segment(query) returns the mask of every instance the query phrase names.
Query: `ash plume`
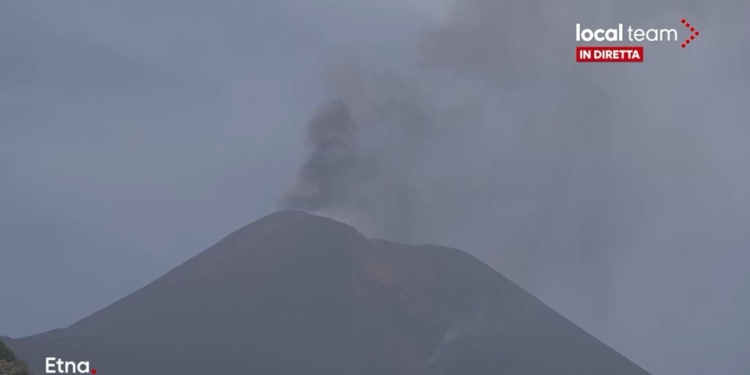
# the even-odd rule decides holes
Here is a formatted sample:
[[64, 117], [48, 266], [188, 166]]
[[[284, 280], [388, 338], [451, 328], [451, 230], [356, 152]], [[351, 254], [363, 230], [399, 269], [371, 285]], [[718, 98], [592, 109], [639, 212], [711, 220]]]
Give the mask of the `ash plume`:
[[367, 161], [362, 157], [357, 141], [357, 126], [351, 117], [347, 107], [342, 101], [332, 101], [321, 104], [307, 126], [307, 141], [311, 149], [310, 157], [301, 169], [293, 187], [285, 193], [282, 204], [286, 207], [314, 211], [338, 205], [352, 204], [351, 190], [353, 185], [370, 177], [374, 171], [368, 167]]
[[343, 101], [333, 100], [320, 105], [307, 125], [307, 141], [310, 151], [308, 158], [300, 170], [291, 188], [284, 192], [281, 203], [281, 207], [305, 210], [346, 222], [371, 235], [408, 243], [411, 237], [410, 212], [413, 198], [411, 189], [405, 176], [393, 174], [399, 172], [391, 167], [397, 157], [399, 161], [405, 162], [403, 154], [397, 155], [398, 150], [386, 144], [377, 144], [366, 150], [360, 143], [360, 127], [353, 121], [349, 108]]

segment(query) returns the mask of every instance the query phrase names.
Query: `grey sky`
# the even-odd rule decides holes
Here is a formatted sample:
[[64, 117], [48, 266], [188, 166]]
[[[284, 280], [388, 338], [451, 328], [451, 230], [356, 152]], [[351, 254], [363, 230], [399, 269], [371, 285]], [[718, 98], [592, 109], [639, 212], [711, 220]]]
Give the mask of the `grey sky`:
[[[0, 252], [2, 299], [11, 307], [0, 309], [0, 333], [19, 336], [67, 325], [117, 299], [212, 244], [231, 231], [273, 210], [283, 184], [291, 178], [305, 151], [301, 146], [305, 119], [325, 94], [319, 80], [326, 51], [343, 42], [362, 39], [388, 47], [401, 38], [401, 31], [417, 28], [409, 23], [422, 16], [398, 13], [333, 3], [277, 2], [227, 2], [204, 8], [199, 1], [155, 4], [148, 2], [13, 2], [0, 4], [1, 58], [0, 63], [0, 220]], [[379, 36], [384, 18], [404, 26]], [[123, 258], [122, 263], [109, 261], [108, 257]], [[18, 287], [17, 280], [34, 279]]]
[[[750, 331], [749, 228], [750, 224], [749, 75], [744, 65], [749, 53], [748, 3], [728, 0], [710, 3], [690, 1], [578, 2], [574, 7], [550, 0], [504, 3], [474, 0], [461, 10], [449, 12], [442, 1], [391, 2], [317, 0], [190, 2], [87, 2], [72, 1], [11, 1], [0, 4], [0, 290], [0, 335], [23, 336], [68, 324], [117, 299], [212, 244], [231, 231], [271, 211], [305, 159], [304, 125], [320, 101], [336, 96], [346, 100], [364, 126], [385, 121], [373, 108], [384, 98], [424, 113], [429, 132], [404, 135], [383, 147], [376, 134], [365, 135], [374, 150], [383, 153], [384, 177], [362, 195], [380, 202], [378, 210], [349, 216], [366, 232], [387, 237], [394, 219], [409, 221], [412, 241], [452, 245], [472, 252], [537, 295], [577, 323], [657, 375], [744, 374], [749, 370]], [[575, 22], [602, 28], [619, 22], [645, 27], [679, 27], [679, 17], [691, 19], [704, 33], [684, 52], [675, 45], [647, 44], [645, 64], [606, 66], [572, 64]], [[408, 220], [396, 208], [402, 185], [414, 196]], [[404, 132], [399, 111], [393, 127]], [[447, 13], [450, 22], [441, 28], [438, 19]]]

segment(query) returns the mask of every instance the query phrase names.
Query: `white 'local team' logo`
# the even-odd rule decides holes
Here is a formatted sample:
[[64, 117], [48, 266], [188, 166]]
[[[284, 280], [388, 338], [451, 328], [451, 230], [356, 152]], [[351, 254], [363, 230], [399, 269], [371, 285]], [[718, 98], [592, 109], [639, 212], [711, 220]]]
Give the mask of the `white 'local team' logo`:
[[646, 42], [676, 42], [684, 49], [699, 35], [699, 31], [684, 18], [680, 22], [690, 33], [681, 43], [677, 30], [673, 28], [652, 28], [646, 29], [627, 27], [620, 23], [616, 27], [592, 29], [582, 27], [580, 23], [576, 24], [576, 42], [587, 42], [636, 42], [640, 44], [623, 45], [611, 44], [594, 46], [588, 45], [576, 45], [576, 62], [643, 62], [644, 47], [639, 43]]
[[[581, 24], [576, 24], [576, 41], [580, 41], [589, 42], [593, 40], [601, 42], [603, 41], [614, 42], [623, 42], [625, 39], [624, 25], [620, 24], [615, 28], [590, 30], [592, 29], [581, 29]], [[671, 41], [678, 41], [679, 37], [676, 29], [634, 29], [631, 25], [627, 29], [627, 40], [633, 42], [641, 42], [646, 41], [650, 42]]]
[[96, 374], [97, 370], [93, 368], [90, 368], [90, 362], [86, 361], [77, 362], [69, 361], [63, 361], [62, 359], [53, 357], [47, 357], [45, 361], [45, 373], [50, 374], [58, 374], [56, 373], [65, 374]]

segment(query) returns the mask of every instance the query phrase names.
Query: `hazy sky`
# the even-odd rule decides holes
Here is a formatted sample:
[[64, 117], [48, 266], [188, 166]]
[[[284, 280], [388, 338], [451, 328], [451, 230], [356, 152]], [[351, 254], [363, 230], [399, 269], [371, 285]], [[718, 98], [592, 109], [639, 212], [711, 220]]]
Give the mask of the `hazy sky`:
[[[305, 159], [304, 126], [321, 100], [339, 98], [351, 105], [354, 119], [364, 125], [364, 141], [379, 157], [384, 174], [361, 196], [378, 201], [378, 210], [350, 215], [366, 234], [389, 237], [394, 221], [410, 227], [409, 241], [446, 244], [470, 251], [539, 296], [578, 324], [657, 375], [747, 374], [750, 369], [750, 262], [750, 120], [750, 79], [744, 59], [750, 57], [750, 2], [726, 0], [708, 3], [670, 1], [578, 2], [573, 7], [552, 0], [510, 1], [471, 0], [451, 11], [447, 1], [347, 1], [341, 0], [106, 2], [62, 1], [7, 1], [0, 4], [0, 204], [0, 335], [23, 336], [67, 325], [129, 293], [248, 222], [273, 211]], [[686, 17], [704, 32], [686, 51], [668, 43], [647, 45], [645, 64], [599, 66], [572, 64], [575, 22], [600, 28], [622, 23], [645, 27], [680, 27], [679, 18]], [[403, 218], [402, 200], [410, 201], [409, 218]], [[393, 137], [377, 138], [380, 128]]]

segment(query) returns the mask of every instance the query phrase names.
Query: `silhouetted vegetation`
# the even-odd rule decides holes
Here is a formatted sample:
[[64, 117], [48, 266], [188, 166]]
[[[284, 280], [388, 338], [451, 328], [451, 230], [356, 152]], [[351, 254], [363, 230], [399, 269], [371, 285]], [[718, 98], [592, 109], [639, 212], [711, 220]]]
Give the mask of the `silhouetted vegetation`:
[[6, 346], [5, 343], [0, 340], [0, 375], [30, 375], [29, 371], [27, 367], [23, 362], [18, 359], [11, 349]]

